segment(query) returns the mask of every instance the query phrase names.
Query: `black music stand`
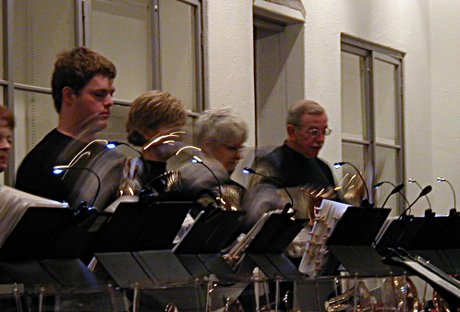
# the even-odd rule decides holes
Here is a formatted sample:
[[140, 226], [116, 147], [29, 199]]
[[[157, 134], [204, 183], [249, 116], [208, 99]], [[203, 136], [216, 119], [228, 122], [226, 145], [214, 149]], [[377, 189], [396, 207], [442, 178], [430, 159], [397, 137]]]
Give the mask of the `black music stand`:
[[48, 256], [50, 249], [50, 245], [54, 245], [54, 243], [62, 234], [68, 226], [72, 223], [73, 217], [73, 211], [65, 208], [52, 208], [30, 207], [24, 214], [4, 243], [0, 249], [0, 260], [19, 260], [42, 259]]
[[299, 278], [303, 277], [294, 264], [284, 255], [284, 251], [302, 229], [305, 225], [306, 220], [293, 220], [291, 214], [277, 213], [273, 213], [268, 218], [259, 231], [257, 232], [245, 251], [245, 254], [239, 264], [237, 272], [246, 276], [251, 275], [255, 266], [259, 267], [266, 276], [271, 279], [277, 279], [281, 278], [286, 280]]
[[[96, 238], [95, 250], [96, 256], [112, 277], [117, 277], [116, 282], [122, 287], [128, 287], [134, 282], [143, 283], [147, 285], [160, 285], [172, 282], [190, 282], [193, 278], [206, 276], [210, 274], [219, 274], [223, 277], [233, 273], [228, 265], [223, 260], [219, 252], [222, 247], [237, 228], [240, 219], [244, 213], [218, 210], [209, 211], [201, 216], [187, 233], [173, 253], [168, 249], [172, 246], [173, 240], [192, 204], [191, 202], [161, 202], [148, 207], [143, 206], [136, 203], [126, 203], [119, 206], [115, 212], [111, 221], [107, 222], [105, 232], [102, 228], [102, 238]], [[171, 280], [163, 272], [183, 272]], [[126, 267], [137, 267], [132, 275]], [[211, 253], [213, 254], [198, 254], [201, 252]], [[194, 254], [184, 254], [185, 252]]]
[[8, 261], [0, 261], [0, 284], [9, 283], [23, 283], [29, 289], [37, 290], [38, 286], [46, 286], [49, 293], [50, 287], [54, 290], [71, 289], [96, 289], [100, 287], [102, 281], [98, 280], [86, 267], [82, 262], [77, 259], [45, 259], [39, 260], [16, 261], [12, 262]]
[[223, 259], [221, 255], [221, 251], [232, 237], [238, 228], [241, 220], [245, 213], [241, 211], [227, 211], [219, 209], [213, 209], [200, 212], [193, 224], [173, 250], [177, 257], [190, 272], [196, 276], [206, 276], [210, 274], [216, 274], [220, 279], [229, 280], [235, 280], [236, 278], [230, 267]]
[[418, 256], [415, 256], [400, 248], [398, 250], [394, 250], [392, 255], [387, 256], [385, 259], [386, 262], [398, 265], [403, 267], [412, 273], [418, 276], [432, 286], [435, 291], [445, 300], [449, 306], [449, 310], [456, 311], [460, 306], [460, 282], [446, 273], [430, 262]]
[[460, 217], [455, 215], [449, 216], [440, 216], [434, 217], [430, 216], [423, 218], [424, 220], [415, 236], [406, 249], [428, 260], [434, 265], [440, 268], [441, 270], [450, 274], [456, 274], [460, 273]]
[[57, 240], [49, 248], [47, 252], [47, 258], [79, 258], [87, 264], [93, 255], [87, 251], [103, 225], [110, 220], [111, 214], [101, 211], [93, 210], [83, 221], [79, 221], [77, 217], [73, 222], [72, 221], [69, 225]]
[[456, 215], [435, 217], [430, 215], [425, 217], [419, 217], [405, 216], [392, 221], [376, 245], [377, 250], [384, 256], [391, 254], [391, 249], [403, 248], [423, 257], [429, 260], [444, 271], [450, 273], [460, 273], [460, 218]]
[[234, 234], [238, 228], [240, 222], [245, 213], [241, 211], [227, 211], [219, 209], [212, 209], [212, 210], [200, 212], [195, 221], [188, 231], [184, 235], [184, 236], [173, 249], [174, 254], [212, 254], [219, 253], [225, 246], [228, 241]]
[[53, 249], [67, 229], [74, 226], [74, 211], [66, 208], [29, 207], [6, 240], [0, 250], [0, 283], [22, 283], [26, 288], [27, 292], [36, 292], [39, 285], [46, 286], [48, 292], [55, 290], [81, 289], [92, 290], [100, 289], [101, 283], [86, 267], [73, 253], [79, 253], [71, 248], [71, 254], [63, 254], [61, 259], [50, 259], [57, 253]]
[[[390, 209], [376, 208], [348, 207], [334, 229], [326, 243], [327, 248], [330, 252], [345, 268], [351, 275], [360, 276], [386, 276], [390, 275], [401, 274], [401, 270], [397, 267], [392, 267], [387, 265], [382, 262], [382, 258], [372, 246], [378, 233], [390, 212]], [[335, 267], [329, 262], [322, 274], [327, 276], [334, 273], [326, 270], [337, 270], [338, 262]], [[330, 262], [335, 260], [330, 258]]]
[[121, 203], [114, 212], [109, 221], [104, 224], [94, 242], [92, 248], [98, 261], [119, 287], [124, 288], [134, 288], [136, 294], [142, 289], [155, 289], [155, 294], [151, 296], [152, 300], [160, 302], [161, 298], [156, 296], [156, 291], [162, 287], [167, 294], [172, 293], [166, 288], [179, 284], [186, 285], [194, 283], [194, 278], [184, 267], [174, 254], [169, 250], [173, 245], [173, 241], [181, 226], [188, 212], [195, 203], [189, 202], [155, 202], [146, 204], [138, 203]]
[[[173, 283], [187, 283], [196, 278], [220, 273], [224, 276], [232, 274], [231, 268], [224, 262], [219, 252], [222, 247], [237, 228], [240, 219], [244, 213], [218, 210], [209, 211], [201, 216], [191, 228], [176, 249], [174, 254], [168, 249], [172, 244], [175, 236], [192, 204], [188, 202], [162, 202], [146, 207], [133, 202], [120, 205], [116, 210], [111, 221], [107, 222], [105, 231], [102, 235], [103, 239], [96, 238], [95, 250], [104, 252], [95, 252], [96, 256], [103, 266], [121, 287], [131, 287], [134, 282], [140, 283], [147, 286], [155, 286]], [[197, 254], [200, 252], [214, 253], [212, 254]], [[102, 242], [109, 242], [105, 246]], [[184, 252], [196, 254], [183, 254]], [[132, 268], [133, 272], [126, 268]], [[156, 235], [151, 235], [155, 231]]]
[[92, 252], [99, 253], [150, 250], [172, 249], [173, 241], [193, 203], [191, 202], [172, 202], [155, 202], [148, 205], [144, 205], [138, 202], [121, 203], [105, 224], [101, 227], [94, 240], [91, 247]]
[[[163, 311], [165, 305], [169, 302], [174, 302], [180, 310], [195, 311], [200, 311], [204, 309], [207, 296], [211, 296], [207, 289], [211, 283], [214, 287], [212, 297], [216, 298], [233, 296], [237, 297], [248, 284], [235, 281], [235, 276], [231, 282], [228, 277], [231, 271], [224, 261], [213, 262], [208, 258], [199, 255], [183, 254], [177, 255], [168, 250], [153, 250], [148, 251], [110, 253], [96, 253], [96, 257], [117, 285], [124, 289], [133, 289], [142, 293], [140, 306], [148, 310]], [[216, 279], [213, 283], [213, 275], [225, 276], [225, 280]], [[211, 300], [213, 306], [219, 305], [219, 301]], [[184, 264], [184, 256], [187, 261]], [[221, 259], [220, 254], [217, 259]]]
[[140, 303], [133, 299], [133, 305], [142, 307], [148, 310], [159, 311], [163, 311], [167, 303], [174, 302], [180, 310], [200, 311], [204, 309], [206, 298], [206, 283], [202, 280], [198, 280], [187, 270], [173, 253], [169, 250], [150, 250], [152, 251], [96, 253], [95, 255], [99, 262], [109, 274], [115, 283], [123, 289], [134, 289], [134, 298], [140, 294]]
[[421, 217], [404, 216], [396, 219], [390, 221], [391, 222], [385, 230], [385, 231], [378, 240], [375, 245], [377, 251], [384, 256], [390, 253], [389, 249], [394, 249], [400, 247], [405, 249], [409, 249], [411, 244], [414, 239], [418, 234], [425, 221], [425, 218]]
[[151, 250], [153, 251], [123, 252], [96, 253], [96, 257], [118, 286], [122, 288], [132, 288], [136, 284], [145, 287], [149, 287], [176, 284], [183, 284], [193, 282], [193, 277], [182, 265], [172, 252], [168, 250]]

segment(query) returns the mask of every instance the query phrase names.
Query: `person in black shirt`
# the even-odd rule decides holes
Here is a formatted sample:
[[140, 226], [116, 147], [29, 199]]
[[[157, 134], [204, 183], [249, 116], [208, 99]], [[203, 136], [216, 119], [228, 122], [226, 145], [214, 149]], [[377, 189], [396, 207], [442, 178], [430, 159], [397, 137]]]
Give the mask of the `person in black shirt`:
[[[93, 201], [97, 198], [95, 194], [97, 180], [93, 173], [78, 168], [92, 168], [101, 179], [109, 181], [114, 179], [113, 174], [117, 175], [117, 171], [112, 169], [116, 162], [114, 154], [107, 152], [104, 145], [95, 140], [96, 134], [107, 126], [111, 108], [113, 104], [114, 82], [116, 74], [116, 69], [113, 63], [103, 56], [85, 47], [79, 47], [69, 51], [65, 51], [59, 54], [54, 66], [52, 77], [52, 94], [56, 111], [59, 119], [57, 127], [45, 136], [26, 156], [18, 169], [16, 181], [16, 188], [20, 190], [51, 199], [68, 202], [71, 207], [77, 207], [81, 201]], [[102, 191], [95, 206], [101, 210], [110, 201], [110, 197], [112, 184], [102, 183]], [[64, 177], [54, 175], [52, 171], [55, 165], [71, 165], [76, 170], [68, 170]]]
[[282, 146], [278, 147], [255, 162], [255, 171], [270, 178], [264, 178], [255, 175], [252, 182], [254, 196], [259, 200], [254, 200], [255, 204], [248, 207], [248, 218], [253, 224], [266, 210], [282, 209], [286, 203], [285, 199], [280, 199], [278, 194], [284, 195], [284, 191], [279, 192], [274, 197], [274, 189], [279, 189], [283, 187], [293, 190], [301, 188], [311, 190], [327, 189], [332, 190], [335, 186], [335, 181], [331, 170], [325, 162], [317, 157], [325, 142], [326, 136], [332, 133], [328, 126], [328, 118], [325, 109], [313, 100], [301, 100], [290, 106], [286, 122], [287, 138]]
[[166, 162], [180, 143], [172, 144], [172, 141], [180, 141], [180, 136], [178, 130], [185, 124], [186, 118], [186, 111], [185, 107], [179, 99], [167, 92], [155, 90], [145, 92], [135, 99], [131, 106], [126, 125], [126, 129], [128, 134], [128, 142], [133, 145], [141, 148], [142, 157], [134, 158], [128, 158], [125, 163], [123, 173], [123, 181], [119, 187], [119, 195], [138, 195], [141, 189], [150, 183], [154, 186], [155, 179], [159, 177], [166, 172]]

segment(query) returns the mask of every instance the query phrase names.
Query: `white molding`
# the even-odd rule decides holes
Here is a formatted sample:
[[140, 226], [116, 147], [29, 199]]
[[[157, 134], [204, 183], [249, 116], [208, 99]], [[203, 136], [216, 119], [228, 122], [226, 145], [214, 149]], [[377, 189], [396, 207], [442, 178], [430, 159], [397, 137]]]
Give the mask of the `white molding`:
[[276, 22], [280, 22], [287, 25], [294, 24], [304, 23], [305, 19], [300, 11], [281, 5], [265, 1], [266, 0], [255, 0], [253, 4], [253, 11], [256, 16], [263, 17]]

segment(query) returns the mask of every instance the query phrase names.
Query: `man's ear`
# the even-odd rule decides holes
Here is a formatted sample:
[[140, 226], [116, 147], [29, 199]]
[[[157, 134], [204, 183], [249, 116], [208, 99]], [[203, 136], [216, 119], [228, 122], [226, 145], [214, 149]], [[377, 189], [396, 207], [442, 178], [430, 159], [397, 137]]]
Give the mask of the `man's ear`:
[[75, 94], [73, 89], [67, 86], [62, 89], [62, 104], [69, 104], [73, 103], [74, 97]]
[[207, 139], [202, 142], [202, 147], [201, 147], [203, 152], [208, 153], [210, 153], [212, 150], [212, 144], [210, 140], [208, 139]]
[[287, 130], [288, 138], [292, 138], [291, 139], [295, 137], [296, 135], [295, 130], [296, 132], [296, 126], [292, 125], [293, 124], [288, 124], [287, 126]]

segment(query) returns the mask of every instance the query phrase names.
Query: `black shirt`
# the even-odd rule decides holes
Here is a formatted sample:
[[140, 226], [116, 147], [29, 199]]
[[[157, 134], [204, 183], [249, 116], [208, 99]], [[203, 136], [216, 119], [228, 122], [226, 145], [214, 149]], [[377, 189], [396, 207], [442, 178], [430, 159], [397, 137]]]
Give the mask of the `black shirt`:
[[166, 172], [166, 162], [157, 161], [149, 160], [142, 159], [143, 168], [138, 177], [140, 185], [143, 187], [152, 188], [159, 193], [164, 193], [165, 183], [164, 179], [162, 179], [162, 175]]
[[150, 182], [156, 178], [157, 178], [166, 172], [166, 162], [155, 161], [149, 160], [143, 160], [145, 165], [145, 170], [144, 174], [140, 177], [142, 185], [144, 185]]
[[[91, 203], [97, 196], [96, 207], [102, 209], [113, 200], [121, 177], [121, 155], [109, 150], [102, 144], [96, 142], [88, 146], [84, 143], [66, 135], [54, 129], [43, 138], [26, 156], [18, 169], [16, 181], [16, 188], [29, 193], [59, 201], [67, 201], [71, 207], [75, 207], [83, 200]], [[53, 175], [53, 167], [57, 165], [67, 165], [73, 160], [75, 167], [91, 169], [94, 173], [84, 169], [68, 170], [64, 175]], [[95, 174], [101, 179], [101, 190], [98, 195], [96, 192], [98, 183]], [[85, 152], [79, 157], [74, 157], [85, 148]]]
[[[83, 148], [84, 144], [70, 137], [65, 135], [54, 129], [28, 153], [22, 162], [18, 170], [16, 180], [16, 188], [23, 191], [47, 198], [62, 201], [67, 200], [69, 192], [61, 181], [62, 177], [53, 174], [52, 171], [53, 166], [62, 164], [66, 165], [70, 162], [71, 158], [61, 154], [70, 145], [74, 146], [76, 150]], [[70, 152], [69, 154], [75, 154]], [[77, 142], [74, 144], [70, 143]]]
[[[256, 170], [263, 170], [267, 175], [276, 179], [285, 187], [304, 186], [309, 186], [314, 188], [327, 187], [334, 187], [335, 183], [333, 175], [331, 170], [325, 162], [318, 158], [307, 158], [285, 144], [276, 148], [271, 152], [260, 159]], [[267, 180], [263, 181], [267, 183], [274, 183]]]

